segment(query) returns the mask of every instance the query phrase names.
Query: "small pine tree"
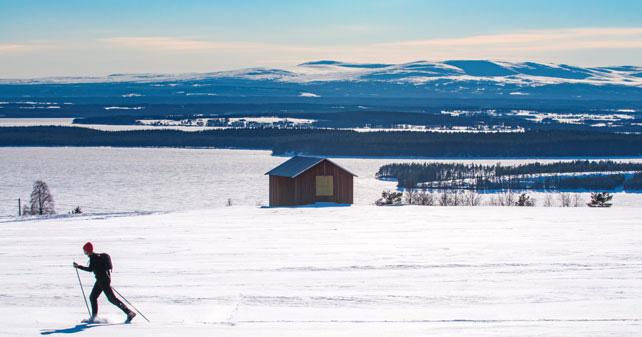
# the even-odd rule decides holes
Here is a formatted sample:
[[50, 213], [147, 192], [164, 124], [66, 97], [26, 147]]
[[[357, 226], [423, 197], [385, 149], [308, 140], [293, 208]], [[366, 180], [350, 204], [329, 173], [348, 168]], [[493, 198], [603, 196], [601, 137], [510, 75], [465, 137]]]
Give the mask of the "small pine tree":
[[534, 202], [527, 193], [521, 193], [516, 203], [514, 204], [517, 206], [527, 207], [531, 207], [534, 206]]
[[400, 192], [387, 191], [383, 191], [382, 193], [382, 197], [374, 203], [379, 206], [394, 205], [400, 205], [402, 204], [402, 200], [403, 194]]
[[591, 200], [587, 205], [590, 207], [609, 207], [613, 204], [608, 202], [614, 197], [609, 193], [605, 192], [599, 192], [595, 193], [591, 193]]

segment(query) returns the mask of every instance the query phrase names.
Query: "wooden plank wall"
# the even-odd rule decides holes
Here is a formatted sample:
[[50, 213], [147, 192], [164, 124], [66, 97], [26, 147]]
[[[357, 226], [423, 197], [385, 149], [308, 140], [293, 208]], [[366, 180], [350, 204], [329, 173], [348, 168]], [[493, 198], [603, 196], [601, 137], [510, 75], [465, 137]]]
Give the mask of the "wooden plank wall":
[[275, 176], [270, 176], [269, 179], [270, 182], [269, 191], [270, 206], [286, 206], [295, 205], [294, 190], [294, 179], [285, 177]]
[[[311, 204], [317, 202], [334, 202], [344, 204], [353, 204], [353, 176], [343, 169], [327, 161], [322, 162], [311, 168], [294, 179], [285, 177], [275, 176], [270, 176], [270, 184], [269, 188], [270, 206], [287, 206]], [[316, 175], [329, 175], [333, 176], [333, 184], [334, 196], [316, 196]]]
[[[353, 204], [353, 176], [344, 170], [328, 161], [323, 161], [302, 174], [295, 179], [295, 198], [298, 204], [308, 204], [316, 202], [331, 202]], [[333, 176], [333, 184], [334, 196], [316, 196], [316, 181], [315, 177], [319, 175], [329, 175]]]

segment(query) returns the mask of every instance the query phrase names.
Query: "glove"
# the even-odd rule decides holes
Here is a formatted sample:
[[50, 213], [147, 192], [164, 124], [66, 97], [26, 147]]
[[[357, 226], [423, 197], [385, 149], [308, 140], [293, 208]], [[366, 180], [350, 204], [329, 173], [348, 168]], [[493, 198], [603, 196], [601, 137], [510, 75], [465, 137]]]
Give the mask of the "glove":
[[73, 266], [74, 268], [78, 268], [79, 265], [75, 262], [73, 262]]

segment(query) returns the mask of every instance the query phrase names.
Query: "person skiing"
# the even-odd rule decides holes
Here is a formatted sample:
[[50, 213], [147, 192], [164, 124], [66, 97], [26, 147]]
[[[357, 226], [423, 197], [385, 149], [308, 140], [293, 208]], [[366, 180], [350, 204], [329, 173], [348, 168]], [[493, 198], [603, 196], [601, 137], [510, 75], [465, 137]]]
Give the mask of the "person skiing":
[[116, 297], [111, 287], [111, 275], [112, 263], [109, 255], [105, 253], [95, 253], [91, 242], [87, 242], [83, 247], [83, 251], [89, 258], [89, 265], [86, 267], [73, 262], [73, 267], [81, 270], [94, 273], [96, 280], [90, 295], [90, 299], [92, 311], [92, 315], [89, 321], [93, 322], [96, 318], [98, 311], [97, 299], [103, 291], [109, 301], [123, 311], [127, 316], [126, 323], [129, 323], [136, 315], [136, 313], [132, 311]]

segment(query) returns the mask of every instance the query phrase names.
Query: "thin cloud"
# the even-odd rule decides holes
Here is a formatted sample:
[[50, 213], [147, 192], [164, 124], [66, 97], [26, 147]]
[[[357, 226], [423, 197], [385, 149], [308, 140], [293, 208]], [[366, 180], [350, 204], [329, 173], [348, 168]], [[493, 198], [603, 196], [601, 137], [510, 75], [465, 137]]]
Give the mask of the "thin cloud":
[[378, 44], [377, 47], [419, 48], [426, 47], [453, 48], [478, 47], [482, 46], [503, 49], [531, 48], [539, 50], [552, 50], [591, 49], [625, 49], [642, 48], [642, 28], [578, 28], [574, 29], [552, 30], [542, 30], [508, 34], [481, 35], [457, 38], [417, 40]]
[[328, 46], [281, 44], [251, 42], [223, 41], [174, 37], [116, 37], [98, 40], [112, 48], [150, 52], [193, 53], [204, 53], [213, 52], [226, 55], [243, 54], [246, 58], [255, 55], [257, 60], [294, 60], [303, 61], [319, 58], [340, 58], [358, 61], [401, 62], [422, 59], [483, 58], [530, 59], [534, 55], [543, 55], [547, 53], [581, 52], [588, 50], [642, 50], [642, 26], [631, 28], [583, 28], [527, 31], [504, 34], [489, 34], [454, 38], [401, 41], [384, 43]]
[[632, 59], [633, 55], [642, 55], [642, 27], [632, 28], [583, 28], [527, 31], [501, 34], [489, 34], [464, 37], [402, 41], [373, 44], [354, 48], [349, 54], [356, 55], [351, 60], [366, 62], [406, 62], [425, 59], [435, 60], [454, 59], [492, 59], [512, 61], [535, 61], [561, 63], [570, 63], [581, 65], [612, 64], [614, 61], [597, 59], [591, 55], [612, 55], [612, 59], [618, 59], [619, 55], [627, 55], [630, 60], [625, 62], [631, 64], [640, 64]]
[[39, 44], [22, 44], [8, 43], [0, 44], [0, 54], [4, 54], [24, 52], [28, 52], [45, 49], [47, 46]]
[[157, 50], [179, 52], [209, 52], [218, 51], [222, 52], [245, 51], [277, 50], [286, 51], [312, 51], [316, 48], [301, 47], [297, 46], [248, 42], [226, 41], [217, 41], [170, 37], [114, 37], [98, 40], [101, 42], [106, 43], [113, 47], [118, 47], [132, 49], [153, 50]]
[[175, 51], [199, 51], [218, 50], [251, 48], [256, 47], [251, 44], [236, 42], [220, 42], [203, 40], [189, 39], [170, 37], [115, 37], [99, 40], [115, 47], [138, 49], [149, 49]]
[[188, 37], [154, 36], [120, 36], [102, 39], [76, 40], [19, 41], [0, 43], [0, 72], [9, 77], [27, 77], [70, 74], [79, 75], [127, 72], [201, 72], [261, 66], [286, 68], [309, 60], [331, 59], [355, 62], [400, 63], [421, 60], [478, 59], [564, 63], [582, 66], [626, 65], [641, 65], [642, 55], [642, 27], [622, 28], [589, 28], [519, 31], [509, 33], [477, 35], [455, 38], [443, 38], [393, 41], [384, 43], [324, 44], [317, 43], [313, 35], [304, 43], [285, 43], [226, 41]]

